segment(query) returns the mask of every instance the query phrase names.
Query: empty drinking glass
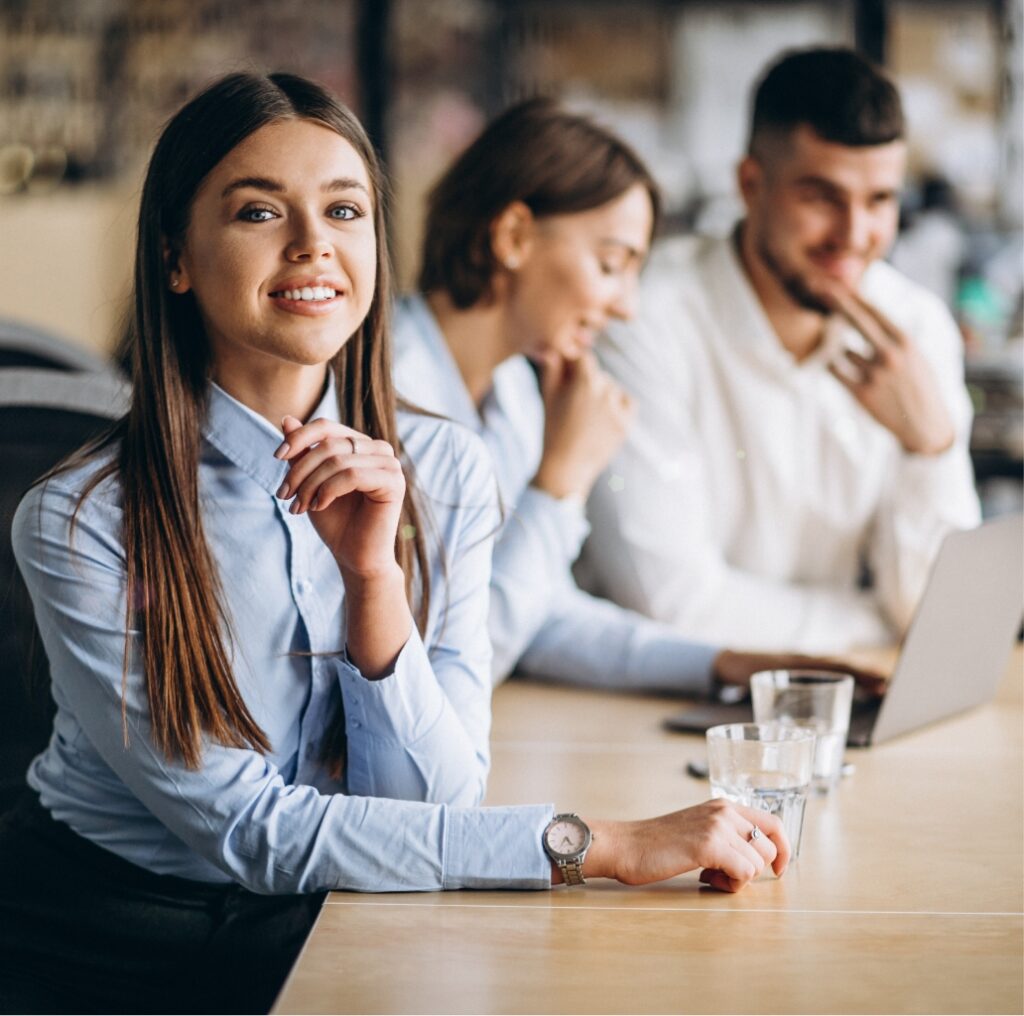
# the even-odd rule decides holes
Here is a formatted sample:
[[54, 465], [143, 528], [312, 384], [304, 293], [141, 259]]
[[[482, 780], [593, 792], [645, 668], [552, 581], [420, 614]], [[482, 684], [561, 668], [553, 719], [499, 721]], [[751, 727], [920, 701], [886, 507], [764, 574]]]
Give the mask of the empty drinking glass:
[[775, 670], [756, 673], [751, 677], [751, 693], [755, 723], [777, 722], [785, 725], [806, 727], [814, 731], [817, 737], [813, 769], [813, 784], [818, 793], [828, 793], [839, 780], [849, 725], [855, 680], [850, 675], [804, 670]]

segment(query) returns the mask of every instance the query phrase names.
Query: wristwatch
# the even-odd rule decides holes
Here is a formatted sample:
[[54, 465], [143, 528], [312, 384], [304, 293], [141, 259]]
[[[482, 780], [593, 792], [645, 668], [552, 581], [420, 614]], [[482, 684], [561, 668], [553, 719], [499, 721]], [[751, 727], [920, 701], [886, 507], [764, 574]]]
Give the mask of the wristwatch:
[[542, 838], [543, 847], [548, 856], [557, 864], [567, 885], [583, 885], [585, 881], [582, 870], [584, 859], [593, 839], [592, 832], [578, 815], [569, 813], [554, 816], [545, 828]]

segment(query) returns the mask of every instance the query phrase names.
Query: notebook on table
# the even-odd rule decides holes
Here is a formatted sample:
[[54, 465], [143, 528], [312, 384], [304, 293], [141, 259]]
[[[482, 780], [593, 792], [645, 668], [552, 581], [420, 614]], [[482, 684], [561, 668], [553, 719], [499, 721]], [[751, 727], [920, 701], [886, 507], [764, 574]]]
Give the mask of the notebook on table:
[[[993, 519], [972, 530], [950, 532], [942, 543], [883, 698], [854, 701], [848, 740], [850, 747], [877, 744], [991, 700], [998, 689], [1013, 641], [1020, 629], [1024, 608], [1024, 516], [1016, 513]], [[699, 733], [716, 724], [752, 721], [752, 708], [748, 697], [736, 703], [713, 702], [691, 707], [665, 719], [667, 729]]]

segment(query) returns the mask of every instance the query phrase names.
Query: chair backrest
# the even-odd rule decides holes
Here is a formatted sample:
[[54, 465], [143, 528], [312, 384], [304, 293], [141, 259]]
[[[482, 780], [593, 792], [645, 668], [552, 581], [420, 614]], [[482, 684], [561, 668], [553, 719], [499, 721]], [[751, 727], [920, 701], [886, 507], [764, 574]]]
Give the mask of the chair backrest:
[[48, 744], [53, 711], [48, 664], [36, 629], [31, 603], [13, 556], [11, 537], [12, 517], [23, 495], [42, 474], [110, 425], [128, 409], [128, 385], [110, 373], [70, 373], [48, 369], [12, 368], [0, 370], [0, 543], [0, 811], [10, 803], [23, 786], [28, 763]]
[[42, 368], [60, 371], [108, 372], [115, 369], [111, 362], [79, 346], [35, 326], [0, 317], [0, 368]]

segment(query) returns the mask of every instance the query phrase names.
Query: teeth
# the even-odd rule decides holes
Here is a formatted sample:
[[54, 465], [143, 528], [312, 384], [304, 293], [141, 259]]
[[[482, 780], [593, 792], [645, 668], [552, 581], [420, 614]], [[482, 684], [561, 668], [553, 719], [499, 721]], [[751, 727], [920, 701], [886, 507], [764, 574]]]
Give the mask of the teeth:
[[288, 300], [297, 301], [319, 301], [331, 299], [336, 296], [336, 292], [333, 288], [329, 287], [316, 286], [312, 287], [307, 286], [300, 289], [289, 289], [282, 292], [283, 297]]

